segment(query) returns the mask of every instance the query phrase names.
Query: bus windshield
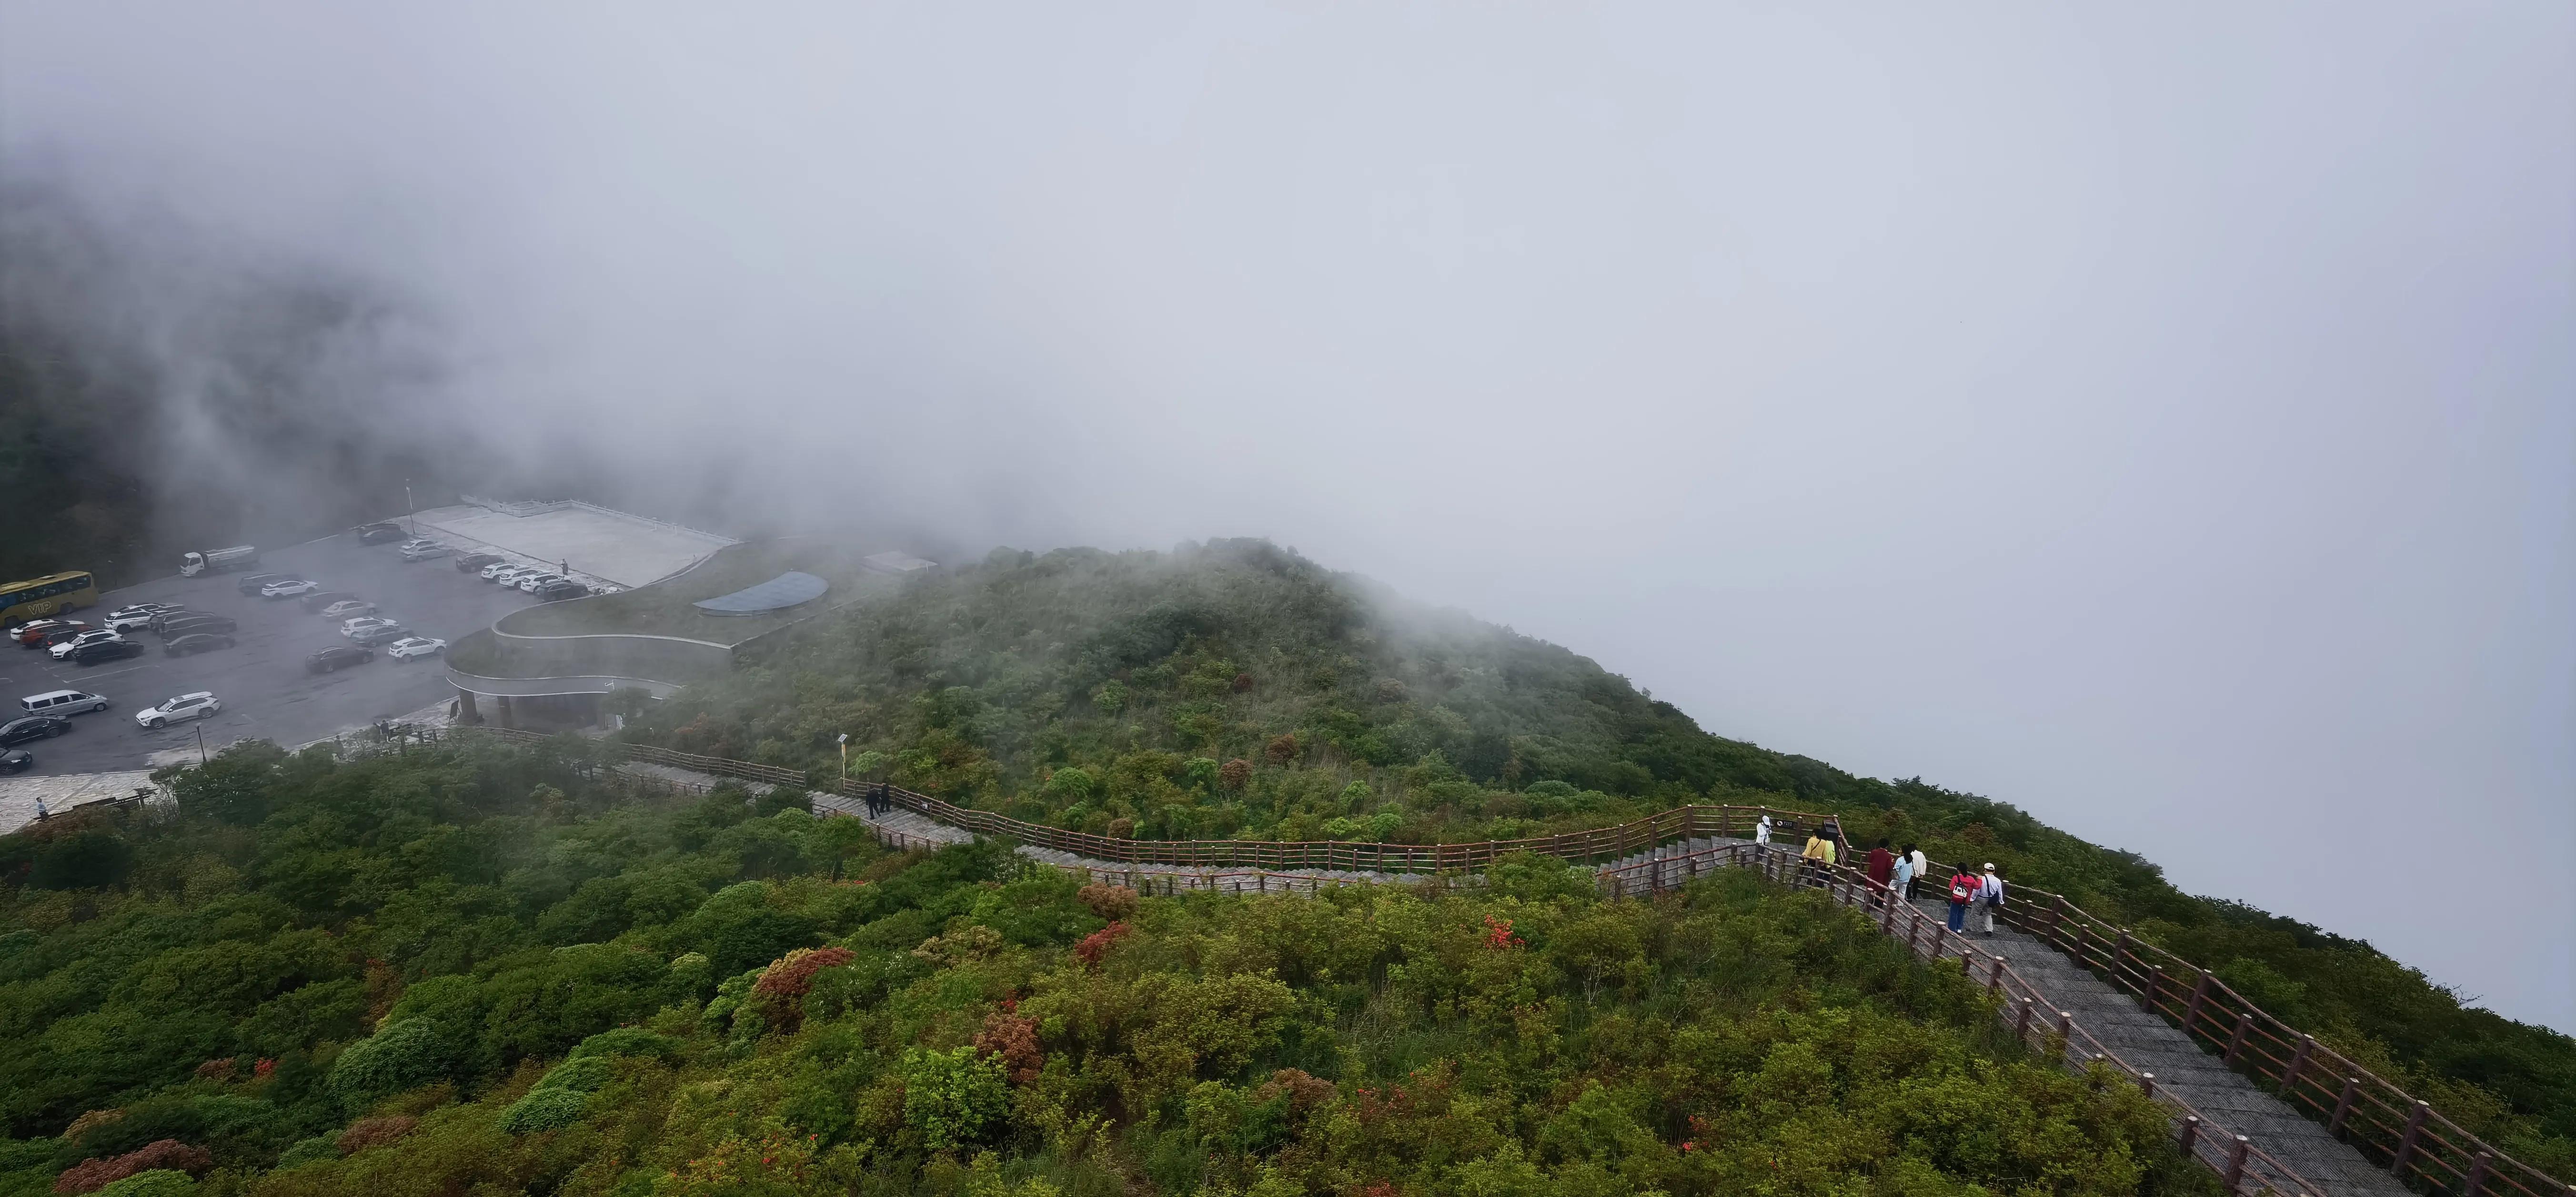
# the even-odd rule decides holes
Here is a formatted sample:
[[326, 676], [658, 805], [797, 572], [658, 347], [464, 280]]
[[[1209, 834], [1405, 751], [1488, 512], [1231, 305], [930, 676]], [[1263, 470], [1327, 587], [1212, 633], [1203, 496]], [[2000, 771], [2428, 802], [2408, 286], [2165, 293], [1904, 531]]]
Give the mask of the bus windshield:
[[0, 622], [15, 622], [60, 614], [79, 608], [94, 606], [99, 600], [91, 573], [73, 572], [0, 585]]

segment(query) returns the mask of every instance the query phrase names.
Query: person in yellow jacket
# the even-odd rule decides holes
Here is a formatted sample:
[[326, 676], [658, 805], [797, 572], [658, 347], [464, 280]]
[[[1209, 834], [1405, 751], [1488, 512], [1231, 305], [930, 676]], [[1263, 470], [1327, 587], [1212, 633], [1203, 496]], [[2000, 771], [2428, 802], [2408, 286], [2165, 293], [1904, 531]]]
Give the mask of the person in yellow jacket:
[[1809, 885], [1823, 885], [1825, 870], [1836, 862], [1836, 844], [1818, 832], [1810, 836], [1802, 852], [1802, 858], [1816, 863], [1806, 866]]

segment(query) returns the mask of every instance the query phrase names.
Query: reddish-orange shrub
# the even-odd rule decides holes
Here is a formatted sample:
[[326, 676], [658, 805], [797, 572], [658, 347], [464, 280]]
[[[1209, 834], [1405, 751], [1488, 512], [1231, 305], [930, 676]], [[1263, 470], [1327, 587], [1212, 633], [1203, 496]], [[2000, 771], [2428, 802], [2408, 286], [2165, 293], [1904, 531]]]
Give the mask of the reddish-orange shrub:
[[117, 1181], [144, 1171], [163, 1169], [182, 1171], [194, 1176], [213, 1168], [213, 1157], [207, 1149], [182, 1144], [172, 1138], [153, 1142], [126, 1154], [107, 1159], [91, 1158], [58, 1174], [53, 1190], [56, 1194], [83, 1194], [93, 1192]]
[[1044, 1058], [1038, 1043], [1036, 1020], [1007, 1013], [996, 1013], [986, 1016], [982, 1030], [974, 1037], [973, 1046], [979, 1056], [998, 1056], [1006, 1069], [1008, 1082], [1015, 1085], [1028, 1085], [1037, 1079], [1044, 1065]]
[[821, 970], [846, 964], [855, 958], [855, 953], [846, 948], [830, 947], [821, 949], [796, 949], [769, 966], [754, 983], [752, 991], [770, 1028], [784, 1034], [793, 1034], [801, 1024], [803, 1000], [811, 990], [812, 976]]
[[363, 1118], [352, 1124], [337, 1138], [336, 1146], [343, 1155], [355, 1154], [368, 1148], [392, 1142], [407, 1134], [417, 1126], [419, 1119], [408, 1115]]
[[1077, 899], [1099, 917], [1115, 922], [1133, 914], [1141, 904], [1138, 895], [1127, 887], [1101, 884], [1088, 884], [1077, 891]]
[[1088, 966], [1096, 968], [1109, 949], [1132, 932], [1132, 928], [1124, 922], [1112, 922], [1108, 927], [1087, 937], [1078, 943], [1074, 949], [1076, 956]]
[[1219, 775], [1221, 784], [1228, 790], [1239, 790], [1247, 783], [1252, 773], [1252, 764], [1244, 758], [1233, 758], [1225, 762], [1220, 768]]

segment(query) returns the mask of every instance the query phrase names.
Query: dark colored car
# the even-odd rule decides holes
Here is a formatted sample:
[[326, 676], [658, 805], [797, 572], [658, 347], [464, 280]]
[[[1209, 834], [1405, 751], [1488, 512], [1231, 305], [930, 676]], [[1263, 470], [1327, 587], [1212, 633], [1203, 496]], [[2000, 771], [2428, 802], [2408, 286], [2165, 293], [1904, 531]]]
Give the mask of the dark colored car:
[[244, 575], [237, 580], [237, 591], [243, 595], [256, 596], [264, 586], [271, 582], [288, 578], [293, 575], [283, 573], [258, 573]]
[[549, 602], [588, 597], [592, 594], [588, 587], [580, 583], [568, 581], [559, 581], [539, 587], [534, 593], [542, 601]]
[[191, 617], [165, 621], [156, 629], [166, 640], [188, 635], [203, 634], [230, 634], [237, 631], [237, 622], [229, 617], [206, 614], [199, 614]]
[[232, 636], [219, 634], [190, 634], [173, 637], [164, 646], [165, 655], [176, 657], [200, 652], [234, 647], [235, 642]]
[[359, 596], [350, 592], [331, 590], [321, 590], [302, 596], [299, 600], [302, 609], [307, 612], [319, 612], [333, 603], [342, 601], [357, 600]]
[[40, 715], [20, 718], [0, 725], [0, 746], [14, 745], [32, 740], [52, 737], [67, 733], [73, 728], [69, 720], [58, 716]]
[[460, 555], [454, 558], [452, 563], [459, 572], [476, 572], [487, 566], [500, 562], [503, 558], [495, 554], [478, 552]]
[[326, 673], [374, 660], [374, 653], [369, 649], [345, 645], [326, 648], [307, 656], [306, 663], [307, 672]]
[[180, 609], [176, 609], [156, 615], [151, 621], [148, 626], [151, 631], [166, 635], [170, 625], [197, 619], [218, 618], [209, 612]]
[[409, 630], [396, 623], [388, 623], [359, 629], [348, 637], [356, 644], [369, 647], [382, 643], [387, 643], [413, 635]]
[[375, 524], [356, 529], [361, 544], [374, 544], [409, 539], [409, 534], [397, 524]]
[[142, 655], [146, 648], [139, 642], [120, 639], [94, 642], [75, 649], [69, 654], [69, 661], [85, 666]]
[[35, 759], [32, 754], [23, 750], [11, 750], [0, 754], [0, 772], [15, 774], [25, 772], [35, 764]]

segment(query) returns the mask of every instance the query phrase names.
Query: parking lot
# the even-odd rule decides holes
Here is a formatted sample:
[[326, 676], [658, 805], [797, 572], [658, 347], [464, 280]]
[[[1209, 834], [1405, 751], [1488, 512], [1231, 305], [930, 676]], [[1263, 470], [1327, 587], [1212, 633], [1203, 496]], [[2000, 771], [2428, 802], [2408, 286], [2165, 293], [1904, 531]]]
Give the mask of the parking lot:
[[[140, 768], [156, 753], [197, 745], [197, 723], [147, 731], [134, 722], [135, 711], [199, 689], [216, 693], [224, 709], [201, 724], [209, 751], [239, 739], [267, 739], [290, 747], [445, 702], [454, 695], [438, 657], [397, 664], [378, 647], [376, 660], [320, 676], [305, 672], [304, 657], [318, 649], [348, 642], [338, 634], [338, 621], [304, 611], [299, 601], [238, 594], [238, 574], [210, 574], [194, 578], [171, 577], [107, 593], [99, 606], [73, 615], [94, 622], [107, 611], [133, 602], [164, 601], [237, 619], [236, 647], [179, 658], [163, 657], [160, 637], [146, 631], [128, 634], [149, 648], [144, 656], [86, 667], [52, 660], [44, 651], [0, 643], [0, 695], [11, 718], [21, 697], [61, 688], [102, 694], [114, 703], [107, 712], [75, 716], [71, 734], [21, 745], [36, 756], [35, 774], [52, 774]], [[415, 633], [452, 641], [536, 600], [454, 569], [450, 557], [404, 563], [391, 543], [367, 546], [346, 534], [264, 553], [254, 572], [288, 572], [364, 598]]]

